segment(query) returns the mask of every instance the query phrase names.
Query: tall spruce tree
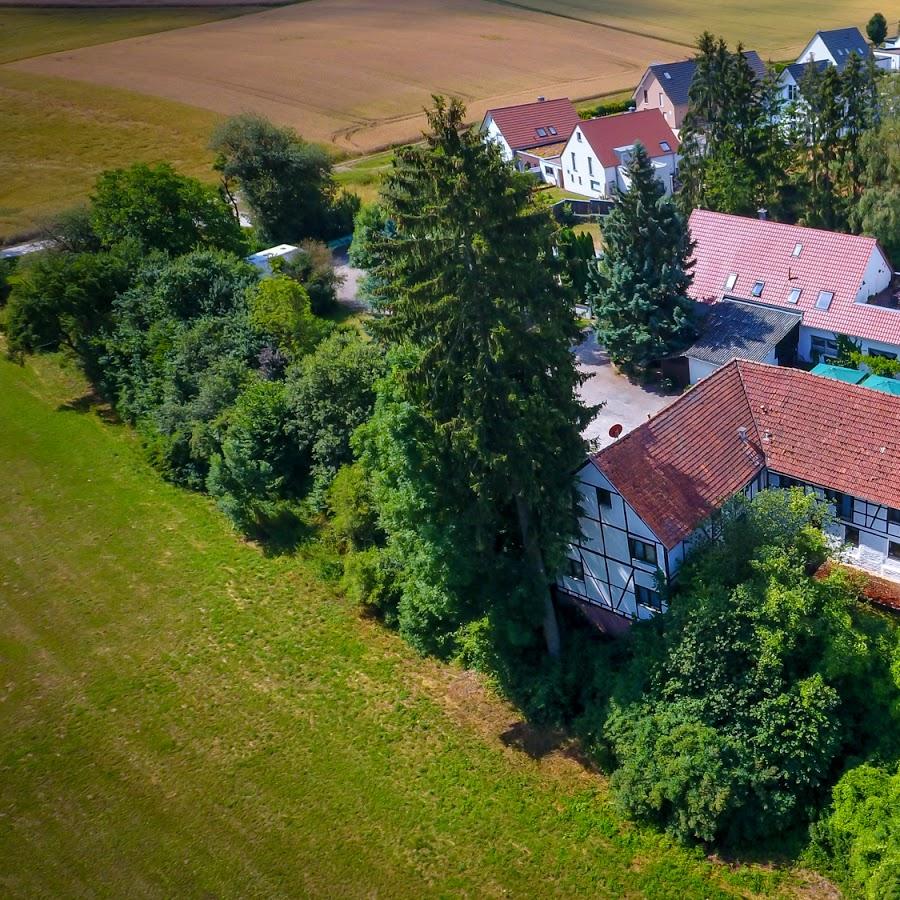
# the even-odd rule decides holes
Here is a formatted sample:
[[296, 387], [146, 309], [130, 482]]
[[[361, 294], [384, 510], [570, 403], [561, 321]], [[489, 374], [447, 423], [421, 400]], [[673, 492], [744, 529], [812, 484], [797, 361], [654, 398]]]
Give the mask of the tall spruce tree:
[[683, 218], [657, 178], [644, 148], [638, 143], [627, 170], [631, 186], [604, 222], [605, 255], [595, 273], [591, 300], [596, 318], [598, 339], [606, 348], [612, 360], [628, 372], [641, 372], [682, 346], [694, 335], [690, 300], [685, 296], [692, 279], [690, 256], [693, 247]]
[[[577, 398], [580, 377], [570, 348], [579, 335], [572, 305], [558, 277], [560, 265], [551, 252], [553, 224], [546, 210], [533, 205], [530, 182], [501, 159], [498, 149], [464, 126], [464, 108], [459, 101], [436, 98], [425, 145], [401, 149], [381, 199], [392, 233], [373, 235], [372, 256], [385, 314], [375, 325], [376, 336], [388, 346], [396, 363], [376, 406], [376, 421], [392, 434], [373, 434], [368, 464], [396, 471], [373, 474], [376, 484], [392, 486], [381, 523], [387, 532], [402, 532], [407, 566], [419, 560], [440, 574], [442, 597], [419, 582], [411, 591], [418, 605], [405, 619], [427, 625], [435, 616], [490, 617], [499, 595], [529, 597], [535, 603], [547, 650], [554, 656], [560, 652], [560, 639], [550, 588], [567, 540], [576, 529], [573, 475], [586, 450], [580, 434], [592, 414]], [[496, 571], [506, 572], [506, 583], [497, 585]], [[459, 560], [455, 572], [446, 571], [451, 559]], [[472, 574], [461, 584], [463, 567]]]
[[760, 204], [767, 204], [778, 195], [785, 179], [784, 139], [772, 111], [774, 95], [777, 87], [772, 79], [758, 79], [739, 44], [732, 54], [724, 40], [706, 32], [698, 39], [695, 71], [689, 91], [689, 103], [681, 134], [681, 149], [679, 202], [685, 214], [699, 206], [737, 214], [752, 214]]

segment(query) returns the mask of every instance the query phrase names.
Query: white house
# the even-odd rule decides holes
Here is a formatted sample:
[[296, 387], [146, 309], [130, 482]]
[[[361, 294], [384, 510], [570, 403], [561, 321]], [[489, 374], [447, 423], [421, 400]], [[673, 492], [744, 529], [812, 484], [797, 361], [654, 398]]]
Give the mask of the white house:
[[611, 198], [631, 188], [625, 170], [632, 156], [635, 144], [642, 143], [650, 158], [657, 177], [662, 183], [667, 194], [671, 194], [677, 169], [679, 142], [659, 109], [648, 110], [611, 115], [580, 122], [574, 129], [562, 152], [563, 186], [568, 191], [594, 199]]
[[788, 311], [800, 317], [796, 358], [806, 362], [826, 361], [836, 356], [838, 334], [852, 338], [864, 353], [900, 359], [900, 284], [876, 239], [706, 211], [697, 209], [690, 215], [689, 226], [694, 245], [693, 281], [688, 293], [697, 302], [716, 303], [722, 300], [737, 300]]
[[857, 28], [853, 27], [816, 32], [804, 49], [797, 57], [797, 62], [824, 61], [842, 71], [852, 54], [856, 54], [865, 62], [872, 54], [871, 48]]
[[568, 98], [548, 100], [540, 98], [535, 102], [487, 110], [481, 125], [481, 131], [485, 139], [499, 145], [504, 159], [509, 162], [515, 162], [520, 171], [531, 172], [544, 181], [562, 187], [560, 152], [581, 118]]
[[709, 376], [641, 426], [592, 456], [577, 474], [582, 510], [580, 536], [570, 544], [567, 564], [557, 581], [558, 590], [588, 607], [620, 620], [645, 619], [664, 609], [664, 588], [676, 576], [688, 552], [715, 528], [714, 513], [741, 491], [750, 496], [767, 487], [802, 486], [830, 502], [837, 523], [829, 528], [836, 543], [845, 544], [844, 561], [900, 583], [900, 397], [797, 370], [736, 360]]
[[265, 275], [272, 275], [272, 261], [281, 260], [286, 262], [291, 260], [300, 252], [298, 247], [287, 244], [282, 244], [258, 252], [246, 257], [246, 261], [258, 268]]

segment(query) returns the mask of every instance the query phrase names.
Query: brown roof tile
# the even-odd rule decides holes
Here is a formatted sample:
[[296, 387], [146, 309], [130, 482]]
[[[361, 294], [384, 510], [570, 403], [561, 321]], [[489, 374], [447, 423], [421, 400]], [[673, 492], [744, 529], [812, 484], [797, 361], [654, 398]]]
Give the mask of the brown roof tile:
[[[568, 98], [555, 99], [487, 110], [484, 121], [490, 118], [496, 123], [512, 151], [527, 149], [549, 144], [567, 141], [581, 118]], [[544, 136], [537, 133], [539, 128], [545, 131]], [[550, 128], [554, 129], [556, 133], [551, 133]]]

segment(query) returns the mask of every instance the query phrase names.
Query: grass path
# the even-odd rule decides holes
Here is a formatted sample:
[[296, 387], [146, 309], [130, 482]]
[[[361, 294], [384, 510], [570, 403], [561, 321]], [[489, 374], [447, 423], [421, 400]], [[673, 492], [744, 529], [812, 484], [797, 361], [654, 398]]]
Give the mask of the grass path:
[[517, 717], [467, 673], [415, 657], [399, 639], [360, 617], [337, 595], [327, 578], [327, 555], [313, 549], [303, 558], [269, 558], [237, 540], [204, 498], [169, 487], [148, 470], [128, 429], [108, 424], [78, 400], [84, 386], [47, 358], [20, 367], [0, 360], [0, 892], [6, 897], [508, 896], [675, 897], [751, 896], [791, 890], [799, 873], [716, 866], [650, 832], [624, 824], [610, 808], [603, 781], [560, 752], [535, 760], [500, 740]]

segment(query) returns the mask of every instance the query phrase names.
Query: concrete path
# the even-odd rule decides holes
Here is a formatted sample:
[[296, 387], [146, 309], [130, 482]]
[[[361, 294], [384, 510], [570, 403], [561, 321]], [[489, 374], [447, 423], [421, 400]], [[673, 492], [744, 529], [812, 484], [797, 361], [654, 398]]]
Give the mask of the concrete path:
[[589, 376], [580, 389], [580, 395], [586, 404], [595, 404], [605, 401], [604, 406], [584, 431], [584, 436], [590, 440], [595, 440], [598, 449], [612, 443], [614, 439], [609, 435], [610, 428], [617, 424], [623, 425], [623, 435], [641, 424], [654, 414], [675, 400], [677, 396], [665, 395], [653, 386], [649, 388], [632, 382], [616, 371], [604, 350], [598, 345], [592, 332], [575, 351], [579, 370]]

